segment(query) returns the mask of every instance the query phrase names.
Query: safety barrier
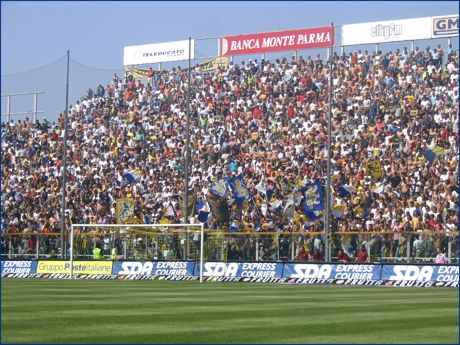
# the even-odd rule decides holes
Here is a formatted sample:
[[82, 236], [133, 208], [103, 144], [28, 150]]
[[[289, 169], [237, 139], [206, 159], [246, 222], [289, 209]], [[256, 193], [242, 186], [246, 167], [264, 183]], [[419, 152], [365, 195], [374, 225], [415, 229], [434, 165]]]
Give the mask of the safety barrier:
[[[233, 262], [205, 262], [203, 266], [203, 277], [207, 280], [282, 283], [364, 285], [419, 286], [431, 286], [458, 287], [459, 277], [459, 265], [416, 265], [373, 263], [347, 264], [333, 263]], [[189, 261], [74, 261], [74, 277], [84, 279], [118, 279], [141, 280], [161, 279], [178, 280], [190, 280], [197, 279], [201, 275], [199, 262]], [[1, 271], [2, 277], [11, 278], [70, 278], [70, 261], [61, 260], [18, 261], [9, 260], [1, 262]]]
[[[329, 238], [330, 251], [332, 262], [336, 258], [339, 249], [343, 249], [353, 261], [360, 246], [365, 245], [371, 262], [389, 262], [424, 263], [433, 262], [436, 255], [436, 249], [441, 248], [449, 263], [458, 263], [459, 252], [458, 232], [438, 231], [431, 231], [427, 230], [395, 233], [391, 231], [376, 231], [370, 232], [360, 231], [334, 232]], [[248, 230], [237, 232], [232, 232], [217, 230], [205, 230], [204, 256], [206, 261], [281, 261], [285, 262], [294, 261], [300, 249], [304, 247], [310, 255], [310, 262], [316, 249], [320, 255], [325, 252], [325, 234], [320, 232], [285, 231], [281, 232]], [[2, 244], [1, 253], [1, 259], [56, 259], [61, 257], [60, 240], [60, 233], [1, 233]], [[158, 245], [158, 253], [149, 252], [142, 260], [155, 260], [159, 259], [178, 260], [185, 259], [183, 252], [189, 253], [188, 260], [199, 260], [199, 254], [194, 246], [195, 240], [191, 231], [187, 241], [168, 246], [168, 254]], [[74, 259], [92, 259], [92, 247], [98, 241], [103, 242], [104, 233], [89, 233], [79, 242], [86, 243], [85, 254]], [[140, 259], [120, 251], [121, 255], [120, 259]], [[66, 238], [65, 245], [65, 257], [68, 257], [70, 247]], [[190, 248], [186, 251], [183, 247], [185, 243], [189, 243]], [[105, 259], [111, 259], [110, 255], [106, 254]], [[105, 252], [110, 254], [110, 247]]]

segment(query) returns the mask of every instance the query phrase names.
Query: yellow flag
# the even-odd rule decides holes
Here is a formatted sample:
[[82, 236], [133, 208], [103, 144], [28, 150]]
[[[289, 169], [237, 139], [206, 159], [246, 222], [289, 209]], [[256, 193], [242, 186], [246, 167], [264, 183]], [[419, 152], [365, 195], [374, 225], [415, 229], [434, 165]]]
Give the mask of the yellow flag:
[[368, 173], [372, 175], [374, 178], [378, 178], [382, 177], [382, 173], [380, 160], [375, 160], [366, 164], [365, 167]]
[[445, 150], [441, 147], [436, 146], [437, 147], [435, 147], [431, 150], [437, 155], [435, 156], [443, 155], [445, 154]]
[[135, 218], [134, 211], [134, 200], [131, 198], [124, 198], [120, 199], [116, 199], [116, 215], [117, 223], [120, 224], [132, 223], [133, 219]]

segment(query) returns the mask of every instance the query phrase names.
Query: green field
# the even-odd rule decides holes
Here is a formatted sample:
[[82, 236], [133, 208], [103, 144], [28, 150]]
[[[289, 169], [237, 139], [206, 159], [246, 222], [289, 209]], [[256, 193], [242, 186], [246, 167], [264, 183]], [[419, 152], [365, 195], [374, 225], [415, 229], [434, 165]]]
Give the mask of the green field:
[[2, 343], [459, 343], [459, 306], [458, 289], [444, 288], [395, 288], [293, 285], [242, 283], [205, 283], [201, 285], [196, 281], [160, 281], [18, 280], [2, 279]]

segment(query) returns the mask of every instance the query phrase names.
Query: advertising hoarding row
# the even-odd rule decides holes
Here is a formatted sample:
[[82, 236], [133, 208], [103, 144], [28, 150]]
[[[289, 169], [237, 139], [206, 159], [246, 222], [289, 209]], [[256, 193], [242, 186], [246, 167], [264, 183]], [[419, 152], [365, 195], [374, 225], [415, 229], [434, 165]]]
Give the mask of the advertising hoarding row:
[[459, 24], [458, 26], [459, 14], [455, 15], [440, 16], [432, 17], [432, 38], [444, 37], [455, 36], [459, 36]]
[[[407, 282], [423, 283], [430, 282], [443, 282], [445, 286], [458, 286], [459, 278], [459, 265], [416, 265], [368, 263], [364, 264], [277, 263], [259, 262], [205, 262], [203, 268], [203, 275], [206, 280], [215, 279], [222, 281], [273, 282], [290, 282], [312, 284], [346, 284], [375, 285], [377, 281], [384, 282], [394, 282], [393, 286], [411, 286]], [[125, 279], [148, 280], [161, 276], [172, 280], [176, 277], [183, 277], [198, 278], [200, 274], [200, 266], [198, 262], [182, 261], [74, 261], [74, 274], [83, 279], [113, 279], [117, 277]], [[37, 261], [1, 261], [1, 268], [2, 277], [12, 277], [23, 278], [27, 277], [64, 278], [70, 277], [70, 261], [41, 260]]]
[[190, 51], [190, 58], [194, 60], [194, 40], [191, 40], [191, 51], [189, 48], [189, 40], [183, 40], [181, 41], [177, 41], [162, 43], [131, 46], [124, 47], [124, 59], [123, 64], [124, 66], [131, 65], [145, 64], [188, 60]]
[[[353, 45], [370, 44], [429, 39], [454, 36], [458, 36], [458, 15], [450, 15], [371, 22], [345, 25], [341, 26], [341, 40], [340, 45], [345, 46]], [[295, 30], [227, 36], [218, 39], [220, 57], [248, 54], [255, 54], [280, 51], [325, 48], [335, 44], [336, 37], [334, 27], [328, 26], [327, 27], [309, 28]], [[148, 64], [186, 60], [195, 58], [195, 40], [182, 40], [178, 41], [124, 47], [124, 66]]]
[[313, 28], [275, 32], [240, 35], [223, 37], [219, 39], [219, 56], [228, 56], [246, 54], [251, 54], [290, 50], [294, 50], [329, 47], [334, 43], [334, 35], [332, 27], [321, 27], [317, 28]]
[[393, 20], [343, 25], [341, 28], [341, 45], [346, 46], [353, 45], [382, 43], [428, 39], [453, 36], [458, 36], [458, 15], [448, 15], [444, 16], [427, 17], [397, 20]]

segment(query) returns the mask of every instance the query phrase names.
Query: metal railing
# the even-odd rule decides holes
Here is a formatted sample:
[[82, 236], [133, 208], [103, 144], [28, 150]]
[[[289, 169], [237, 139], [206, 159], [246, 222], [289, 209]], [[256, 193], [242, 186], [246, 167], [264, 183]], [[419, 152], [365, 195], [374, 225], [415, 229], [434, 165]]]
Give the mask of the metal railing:
[[[38, 114], [42, 114], [45, 112], [43, 111], [39, 111], [38, 108], [38, 95], [46, 92], [42, 91], [40, 92], [19, 93], [2, 95], [2, 97], [6, 97], [7, 101], [6, 108], [6, 113], [2, 113], [1, 115], [2, 117], [6, 117], [8, 122], [12, 121], [11, 120], [11, 116], [27, 115], [31, 114], [33, 117], [33, 123], [35, 123], [36, 122], [38, 118]], [[26, 96], [28, 95], [33, 95], [33, 110], [28, 111], [16, 112], [12, 112], [11, 109], [11, 97], [22, 96]]]
[[[265, 232], [249, 231], [233, 232], [214, 230], [205, 230], [204, 251], [205, 260], [234, 261], [295, 261], [300, 248], [304, 247], [309, 255], [308, 261], [324, 261], [323, 257], [325, 252], [325, 235], [321, 232]], [[342, 249], [347, 253], [351, 261], [355, 260], [357, 251], [362, 244], [366, 247], [370, 262], [404, 262], [408, 263], [433, 262], [436, 255], [436, 249], [440, 248], [446, 256], [449, 263], [458, 263], [459, 250], [458, 237], [458, 232], [433, 231], [413, 232], [401, 232], [399, 240], [394, 240], [394, 232], [365, 232], [351, 231], [332, 234], [329, 239], [329, 248], [333, 262], [337, 255], [338, 251]], [[61, 257], [60, 233], [13, 233], [1, 232], [1, 259], [44, 259]], [[165, 249], [158, 245], [158, 251], [154, 253], [146, 245], [154, 240], [161, 244], [160, 239], [146, 236], [144, 244], [149, 254], [145, 259], [184, 259], [183, 248], [184, 241], [176, 245], [166, 242], [169, 248]], [[79, 258], [92, 259], [92, 249], [95, 242], [102, 242], [104, 234], [92, 232], [90, 240], [86, 240], [87, 248], [79, 254]], [[194, 259], [199, 253], [198, 247], [193, 250], [196, 240], [190, 231], [188, 241], [192, 249], [188, 250], [189, 255], [186, 259]], [[119, 259], [130, 259], [129, 251], [120, 250]], [[66, 237], [65, 244], [65, 257], [69, 257], [70, 245]], [[126, 248], [128, 239], [122, 239], [119, 243], [120, 248]], [[106, 253], [105, 258], [109, 259], [110, 255]], [[164, 256], [166, 251], [168, 255]]]

